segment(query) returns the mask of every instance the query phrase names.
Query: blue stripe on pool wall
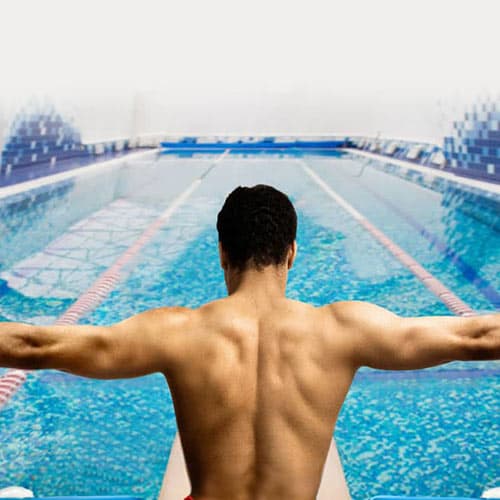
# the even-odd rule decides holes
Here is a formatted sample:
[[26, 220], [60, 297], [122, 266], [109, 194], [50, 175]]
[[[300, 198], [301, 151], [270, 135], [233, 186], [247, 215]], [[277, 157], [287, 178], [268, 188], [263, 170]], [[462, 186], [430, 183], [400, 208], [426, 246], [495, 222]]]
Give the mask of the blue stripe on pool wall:
[[326, 138], [322, 139], [316, 138], [295, 138], [281, 139], [273, 137], [257, 138], [245, 138], [241, 137], [230, 140], [222, 138], [213, 138], [213, 140], [202, 140], [202, 138], [188, 137], [173, 141], [165, 141], [161, 142], [161, 147], [165, 149], [175, 150], [184, 149], [204, 150], [223, 149], [231, 148], [233, 150], [258, 150], [262, 149], [269, 150], [278, 149], [305, 148], [322, 149], [346, 147], [350, 145], [348, 138]]

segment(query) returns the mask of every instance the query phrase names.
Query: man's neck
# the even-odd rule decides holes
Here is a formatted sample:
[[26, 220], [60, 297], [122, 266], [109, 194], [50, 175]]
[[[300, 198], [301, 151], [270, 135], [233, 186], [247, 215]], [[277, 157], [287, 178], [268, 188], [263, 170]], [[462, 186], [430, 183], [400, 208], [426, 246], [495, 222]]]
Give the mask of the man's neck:
[[263, 300], [268, 301], [277, 298], [283, 298], [285, 295], [288, 271], [285, 266], [274, 266], [270, 265], [259, 270], [252, 268], [242, 271], [228, 271], [226, 274], [226, 283], [229, 295], [233, 295], [246, 296], [255, 300]]

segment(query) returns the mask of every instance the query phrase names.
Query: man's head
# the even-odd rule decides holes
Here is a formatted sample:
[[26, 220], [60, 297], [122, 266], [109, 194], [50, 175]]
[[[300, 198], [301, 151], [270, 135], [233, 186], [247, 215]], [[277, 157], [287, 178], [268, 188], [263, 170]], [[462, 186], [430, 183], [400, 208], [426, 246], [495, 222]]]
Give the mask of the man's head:
[[239, 187], [230, 193], [218, 215], [217, 222], [222, 265], [224, 269], [228, 268], [238, 271], [243, 271], [251, 268], [260, 270], [268, 266], [292, 265], [296, 250], [295, 242], [297, 226], [297, 216], [293, 205], [285, 194], [270, 186], [264, 185], [257, 185], [253, 187]]

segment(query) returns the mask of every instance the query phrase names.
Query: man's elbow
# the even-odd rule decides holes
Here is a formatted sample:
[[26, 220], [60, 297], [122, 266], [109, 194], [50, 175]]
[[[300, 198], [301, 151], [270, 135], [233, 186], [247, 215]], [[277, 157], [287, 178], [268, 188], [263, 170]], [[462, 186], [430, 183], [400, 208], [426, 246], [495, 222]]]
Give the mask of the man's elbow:
[[487, 315], [485, 316], [479, 316], [475, 318], [475, 327], [466, 335], [460, 335], [461, 351], [461, 359], [466, 361], [471, 360], [495, 360], [500, 359], [500, 332], [499, 319], [500, 315]]
[[10, 347], [8, 355], [9, 359], [7, 364], [14, 368], [35, 370], [45, 368], [49, 365], [50, 352], [49, 347], [43, 340], [36, 329], [27, 325], [21, 331], [17, 332], [11, 339]]
[[459, 360], [467, 361], [482, 360], [496, 360], [500, 359], [500, 349], [499, 345], [486, 338], [476, 338], [474, 339], [467, 339], [462, 342], [461, 357], [460, 355]]

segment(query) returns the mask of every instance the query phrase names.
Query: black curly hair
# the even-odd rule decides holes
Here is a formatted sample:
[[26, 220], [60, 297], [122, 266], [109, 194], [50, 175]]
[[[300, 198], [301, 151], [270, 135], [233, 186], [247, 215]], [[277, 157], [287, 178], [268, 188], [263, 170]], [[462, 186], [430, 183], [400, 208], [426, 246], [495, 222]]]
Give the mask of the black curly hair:
[[285, 194], [271, 186], [260, 184], [252, 187], [238, 187], [229, 194], [217, 218], [217, 228], [221, 245], [228, 257], [229, 265], [241, 271], [249, 267], [260, 269], [266, 266], [284, 264], [288, 250], [296, 238], [297, 222], [296, 212], [290, 200]]

